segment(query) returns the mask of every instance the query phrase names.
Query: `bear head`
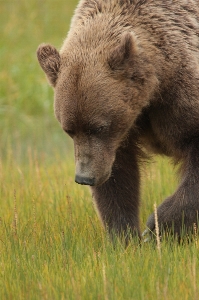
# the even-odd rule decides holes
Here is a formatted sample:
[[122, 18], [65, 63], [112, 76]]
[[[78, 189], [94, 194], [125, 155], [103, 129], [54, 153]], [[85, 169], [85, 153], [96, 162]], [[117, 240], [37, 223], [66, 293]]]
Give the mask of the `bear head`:
[[74, 141], [74, 145], [76, 169], [76, 175], [75, 179], [77, 183], [94, 186], [102, 184], [109, 179], [118, 149], [122, 147], [128, 140], [129, 133], [132, 128], [137, 117], [140, 113], [143, 107], [147, 105], [154, 86], [154, 79], [151, 68], [146, 67], [148, 62], [139, 55], [139, 51], [134, 34], [130, 32], [126, 32], [121, 35], [116, 43], [108, 43], [104, 46], [102, 42], [89, 47], [89, 38], [87, 43], [75, 43], [75, 38], [71, 41], [66, 42], [60, 53], [53, 46], [46, 44], [40, 45], [37, 52], [39, 62], [54, 90], [54, 106], [55, 114], [63, 129]]

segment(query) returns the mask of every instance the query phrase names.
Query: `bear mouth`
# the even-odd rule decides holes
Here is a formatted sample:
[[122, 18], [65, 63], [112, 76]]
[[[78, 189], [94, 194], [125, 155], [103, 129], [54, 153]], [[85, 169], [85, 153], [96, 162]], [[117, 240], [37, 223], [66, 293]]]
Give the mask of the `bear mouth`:
[[77, 175], [75, 177], [75, 182], [81, 185], [87, 185], [92, 187], [97, 186], [95, 187], [103, 185], [110, 177], [111, 176], [111, 172], [107, 172], [106, 174], [99, 179], [98, 180], [94, 177], [85, 177]]
[[95, 184], [95, 178], [93, 177], [94, 178], [87, 177], [76, 175], [75, 178], [75, 182], [79, 184], [84, 185], [94, 186]]

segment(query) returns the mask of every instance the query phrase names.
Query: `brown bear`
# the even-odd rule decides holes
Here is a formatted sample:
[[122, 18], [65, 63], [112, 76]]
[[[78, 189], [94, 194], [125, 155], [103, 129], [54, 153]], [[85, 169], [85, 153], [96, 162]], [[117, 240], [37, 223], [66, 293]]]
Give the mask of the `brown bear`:
[[[164, 201], [157, 210], [159, 224], [162, 229], [172, 229], [176, 235], [181, 236], [183, 227], [187, 230], [192, 230], [194, 224], [198, 222], [199, 198], [199, 1], [190, 0], [81, 0], [75, 12], [67, 38], [59, 53], [53, 46], [46, 44], [40, 45], [37, 52], [39, 62], [55, 92], [55, 114], [63, 129], [74, 141], [76, 170], [75, 181], [80, 184], [91, 185], [94, 202], [104, 225], [110, 232], [125, 237], [127, 242], [130, 234], [140, 236], [139, 217], [140, 189], [140, 172], [139, 167], [143, 150], [172, 157], [175, 162], [181, 163], [182, 180], [175, 193]], [[148, 231], [154, 232], [155, 227], [154, 217], [152, 213], [147, 222]]]

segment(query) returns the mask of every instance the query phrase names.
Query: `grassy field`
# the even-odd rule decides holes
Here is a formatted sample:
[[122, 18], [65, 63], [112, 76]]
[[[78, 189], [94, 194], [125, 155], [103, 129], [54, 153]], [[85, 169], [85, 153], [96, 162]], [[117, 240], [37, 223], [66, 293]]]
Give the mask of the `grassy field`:
[[[0, 49], [0, 217], [0, 299], [86, 299], [121, 300], [125, 299], [146, 300], [154, 299], [188, 300], [199, 299], [199, 245], [196, 237], [193, 243], [181, 245], [171, 241], [163, 241], [159, 250], [153, 242], [143, 243], [140, 248], [135, 240], [125, 250], [118, 241], [114, 249], [100, 223], [94, 210], [89, 189], [75, 184], [73, 179], [74, 175], [73, 150], [71, 142], [61, 130], [53, 114], [53, 94], [36, 60], [36, 49], [41, 42], [49, 42], [60, 48], [69, 27], [70, 19], [77, 1], [30, 0], [0, 1], [0, 26], [1, 30]], [[159, 203], [174, 190], [177, 183], [173, 169], [168, 160], [157, 158], [142, 170], [142, 190], [141, 225], [143, 230], [148, 215], [152, 212], [154, 203]]]

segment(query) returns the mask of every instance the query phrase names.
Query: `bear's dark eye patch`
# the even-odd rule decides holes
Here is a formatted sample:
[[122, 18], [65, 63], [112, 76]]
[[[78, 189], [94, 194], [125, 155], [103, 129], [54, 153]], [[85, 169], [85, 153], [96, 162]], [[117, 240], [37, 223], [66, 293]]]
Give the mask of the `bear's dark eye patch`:
[[105, 132], [106, 127], [104, 126], [100, 126], [98, 127], [90, 127], [88, 130], [88, 134], [91, 135], [96, 135], [101, 134], [104, 130]]

